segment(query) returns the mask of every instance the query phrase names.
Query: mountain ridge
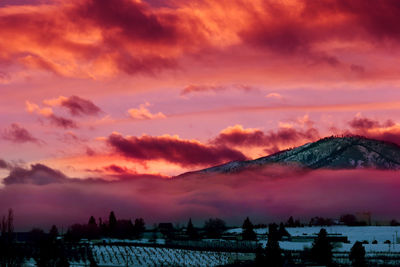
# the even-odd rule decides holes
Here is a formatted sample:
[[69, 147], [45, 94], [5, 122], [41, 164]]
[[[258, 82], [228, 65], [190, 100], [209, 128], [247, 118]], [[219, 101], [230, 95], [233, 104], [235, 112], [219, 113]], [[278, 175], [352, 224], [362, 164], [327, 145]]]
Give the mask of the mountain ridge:
[[361, 169], [400, 170], [400, 146], [394, 143], [385, 141], [372, 139], [356, 135], [349, 136], [332, 136], [323, 138], [315, 142], [307, 143], [301, 146], [289, 149], [283, 150], [273, 154], [252, 160], [240, 161], [234, 161], [212, 167], [185, 173], [178, 176], [183, 176], [193, 174], [222, 173], [236, 173], [251, 168], [255, 168], [273, 164], [295, 166], [311, 169]]

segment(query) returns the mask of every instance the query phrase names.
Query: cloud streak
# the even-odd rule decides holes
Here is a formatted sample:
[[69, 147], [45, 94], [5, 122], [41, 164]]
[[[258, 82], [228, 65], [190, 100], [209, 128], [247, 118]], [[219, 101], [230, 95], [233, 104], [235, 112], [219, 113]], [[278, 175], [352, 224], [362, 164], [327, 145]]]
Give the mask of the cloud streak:
[[138, 137], [131, 136], [125, 137], [117, 133], [114, 133], [108, 137], [106, 141], [115, 151], [115, 152], [128, 158], [129, 159], [141, 161], [160, 160], [182, 166], [208, 166], [234, 160], [243, 160], [247, 158], [239, 151], [220, 145], [206, 145], [194, 140], [183, 140], [176, 136], [171, 136], [167, 135], [154, 137], [145, 135]]

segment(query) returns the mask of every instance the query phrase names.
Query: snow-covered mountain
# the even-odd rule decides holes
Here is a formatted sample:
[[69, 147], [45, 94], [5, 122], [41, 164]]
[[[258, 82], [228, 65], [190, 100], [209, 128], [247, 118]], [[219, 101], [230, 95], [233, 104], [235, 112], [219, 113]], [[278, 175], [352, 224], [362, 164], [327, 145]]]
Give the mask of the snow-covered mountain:
[[197, 171], [191, 173], [224, 173], [239, 172], [248, 168], [252, 168], [269, 164], [292, 165], [313, 169], [318, 169], [322, 168], [329, 169], [344, 169], [367, 168], [390, 170], [400, 170], [400, 146], [392, 143], [370, 139], [358, 136], [347, 136], [345, 137], [328, 137], [312, 143], [308, 143], [299, 147], [283, 151], [264, 157], [253, 160], [245, 161], [234, 161], [221, 165]]

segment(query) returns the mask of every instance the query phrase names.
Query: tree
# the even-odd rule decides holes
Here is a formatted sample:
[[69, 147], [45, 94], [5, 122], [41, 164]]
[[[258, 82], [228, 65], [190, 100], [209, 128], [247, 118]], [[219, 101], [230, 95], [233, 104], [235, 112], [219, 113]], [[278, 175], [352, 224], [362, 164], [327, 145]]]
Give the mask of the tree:
[[365, 258], [365, 253], [366, 255], [365, 249], [361, 242], [357, 241], [353, 246], [351, 249], [349, 256], [350, 261], [352, 262], [352, 266], [357, 267], [365, 267], [367, 266]]
[[226, 223], [221, 219], [217, 218], [213, 219], [211, 218], [207, 221], [205, 221], [204, 228], [206, 236], [210, 238], [220, 238], [222, 234], [226, 229]]
[[247, 217], [244, 222], [242, 226], [242, 236], [243, 240], [256, 240], [256, 234], [254, 231], [254, 227], [249, 218], [250, 217]]
[[317, 238], [314, 240], [313, 245], [311, 251], [311, 255], [313, 259], [316, 263], [329, 266], [332, 262], [332, 246], [329, 241], [327, 237], [327, 233], [325, 229], [323, 228], [322, 228], [319, 233]]
[[95, 219], [94, 216], [92, 216], [89, 218], [88, 225], [91, 226], [96, 226], [97, 228], [97, 224]]
[[95, 218], [92, 215], [89, 219], [86, 229], [87, 238], [90, 239], [94, 239], [98, 238], [100, 233], [99, 228], [97, 225]]
[[267, 266], [275, 267], [279, 267], [284, 265], [283, 264], [282, 250], [280, 249], [279, 242], [280, 235], [278, 229], [278, 225], [274, 223], [269, 225], [268, 235], [268, 239], [265, 251], [265, 259]]
[[[29, 243], [33, 249], [33, 253], [32, 256], [36, 263], [37, 267], [47, 267], [51, 266], [62, 267], [68, 267], [69, 263], [66, 254], [66, 250], [63, 242], [59, 240], [51, 238], [52, 237], [46, 235], [43, 230], [37, 228], [30, 231], [30, 241]], [[55, 232], [53, 228], [52, 226], [52, 231]]]
[[190, 240], [195, 240], [199, 238], [199, 237], [198, 233], [193, 224], [191, 218], [190, 218], [188, 222], [187, 228], [186, 229], [186, 233], [188, 236]]
[[283, 240], [282, 239], [283, 236], [290, 237], [290, 236], [289, 232], [285, 229], [285, 227], [283, 223], [280, 223], [279, 230], [278, 229], [279, 235], [279, 240]]
[[111, 211], [109, 215], [108, 229], [109, 231], [110, 236], [114, 236], [115, 235], [115, 231], [117, 226], [117, 220], [115, 215], [113, 211]]
[[290, 216], [286, 224], [288, 227], [294, 227], [295, 225], [294, 220], [292, 216]]
[[145, 223], [143, 218], [138, 218], [136, 219], [135, 220], [134, 229], [135, 235], [137, 238], [141, 238], [145, 230]]
[[2, 220], [0, 224], [0, 230], [1, 234], [0, 239], [0, 266], [5, 266], [10, 267], [17, 266], [21, 266], [23, 261], [26, 256], [26, 254], [22, 247], [15, 243], [14, 228], [13, 224], [14, 220], [13, 210], [9, 208], [7, 216], [3, 216]]
[[52, 240], [56, 240], [58, 235], [59, 235], [58, 229], [57, 229], [56, 225], [53, 225], [50, 230], [49, 233], [49, 235]]

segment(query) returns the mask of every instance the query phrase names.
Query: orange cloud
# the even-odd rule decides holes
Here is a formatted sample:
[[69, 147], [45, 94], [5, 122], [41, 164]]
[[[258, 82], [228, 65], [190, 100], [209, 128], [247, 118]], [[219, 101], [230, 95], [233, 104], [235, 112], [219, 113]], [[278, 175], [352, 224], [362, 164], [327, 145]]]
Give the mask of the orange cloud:
[[147, 101], [145, 104], [141, 104], [138, 109], [134, 109], [134, 108], [128, 110], [128, 113], [131, 118], [137, 120], [144, 120], [159, 119], [166, 118], [166, 116], [161, 112], [156, 113], [154, 114], [152, 113], [146, 108], [150, 106], [150, 105]]

